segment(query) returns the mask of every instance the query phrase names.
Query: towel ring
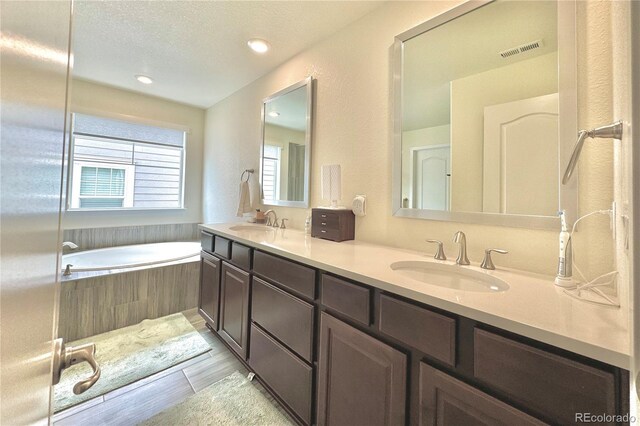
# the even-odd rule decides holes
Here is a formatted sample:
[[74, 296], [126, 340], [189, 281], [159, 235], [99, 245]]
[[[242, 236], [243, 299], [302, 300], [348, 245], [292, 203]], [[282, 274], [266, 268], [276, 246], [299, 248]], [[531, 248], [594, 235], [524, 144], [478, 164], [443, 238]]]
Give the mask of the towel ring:
[[[241, 181], [248, 182], [252, 173], [254, 173], [254, 169], [245, 169], [241, 175]], [[246, 180], [244, 180], [244, 177], [246, 173], [247, 175]]]

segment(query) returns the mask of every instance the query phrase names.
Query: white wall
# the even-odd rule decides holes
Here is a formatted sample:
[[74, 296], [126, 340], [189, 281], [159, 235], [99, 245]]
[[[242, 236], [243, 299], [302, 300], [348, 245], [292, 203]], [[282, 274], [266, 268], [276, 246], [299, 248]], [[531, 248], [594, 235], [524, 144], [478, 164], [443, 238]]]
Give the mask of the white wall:
[[[466, 231], [470, 260], [479, 263], [487, 246], [508, 249], [511, 253], [496, 260], [498, 264], [553, 275], [557, 266], [557, 232], [430, 221], [393, 217], [391, 208], [392, 126], [392, 74], [390, 68], [394, 36], [452, 7], [459, 2], [424, 1], [420, 2], [389, 2], [338, 33], [291, 59], [273, 71], [207, 110], [205, 130], [204, 221], [208, 223], [235, 220], [238, 178], [244, 168], [253, 167], [259, 171], [260, 109], [263, 98], [309, 75], [317, 79], [311, 175], [311, 206], [321, 204], [320, 183], [320, 165], [338, 163], [342, 165], [344, 203], [348, 204], [355, 194], [366, 194], [368, 198], [368, 216], [356, 220], [356, 238], [360, 240], [431, 252], [423, 239], [434, 238], [444, 241], [449, 258], [455, 256], [456, 248], [451, 239], [456, 230]], [[611, 37], [610, 6], [607, 1], [579, 2], [579, 127], [590, 127], [611, 121], [611, 68]], [[587, 143], [580, 166], [580, 213], [608, 207], [612, 199], [612, 152], [608, 143]], [[613, 249], [607, 221], [597, 217], [582, 227], [575, 248], [579, 260], [588, 273], [611, 270]], [[306, 209], [276, 208], [279, 217], [288, 217], [293, 228], [303, 228]]]
[[452, 146], [451, 209], [455, 211], [483, 212], [483, 160], [484, 138], [484, 107], [558, 92], [557, 52], [551, 53], [465, 77], [451, 82], [451, 142]]
[[180, 223], [201, 223], [202, 205], [202, 159], [205, 110], [198, 108], [158, 98], [77, 79], [73, 79], [71, 87], [71, 111], [124, 119], [142, 120], [148, 124], [170, 124], [188, 128], [185, 163], [184, 209], [160, 210], [92, 212], [66, 211], [63, 217], [63, 228], [68, 229]]

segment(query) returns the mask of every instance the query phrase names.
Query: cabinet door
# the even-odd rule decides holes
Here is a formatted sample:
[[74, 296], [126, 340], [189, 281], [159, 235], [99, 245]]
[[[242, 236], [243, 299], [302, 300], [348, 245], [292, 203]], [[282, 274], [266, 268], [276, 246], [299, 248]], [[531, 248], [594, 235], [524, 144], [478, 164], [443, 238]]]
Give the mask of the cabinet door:
[[401, 425], [405, 424], [406, 388], [406, 355], [368, 335], [322, 312], [321, 321], [318, 379], [318, 408], [317, 421], [318, 425], [349, 426]]
[[544, 425], [544, 423], [486, 394], [481, 391], [442, 372], [422, 362], [420, 368], [420, 426], [457, 426], [461, 425], [470, 426], [507, 426], [514, 425], [531, 426]]
[[204, 319], [214, 330], [218, 331], [218, 313], [220, 289], [220, 260], [210, 256], [202, 256], [201, 263], [200, 280], [199, 303], [199, 313]]
[[220, 321], [219, 334], [231, 347], [237, 353], [246, 360], [247, 352], [249, 313], [249, 274], [225, 262], [222, 262], [220, 283], [221, 287], [220, 306]]

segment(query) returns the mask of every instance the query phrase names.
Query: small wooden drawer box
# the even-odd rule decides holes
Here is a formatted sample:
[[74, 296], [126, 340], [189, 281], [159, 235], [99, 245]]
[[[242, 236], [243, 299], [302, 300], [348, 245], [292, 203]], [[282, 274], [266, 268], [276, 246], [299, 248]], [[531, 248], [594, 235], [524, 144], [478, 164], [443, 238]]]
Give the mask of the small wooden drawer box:
[[332, 209], [314, 208], [312, 211], [312, 237], [326, 239], [338, 242], [348, 240], [353, 240], [355, 236], [355, 216], [351, 210], [345, 209]]

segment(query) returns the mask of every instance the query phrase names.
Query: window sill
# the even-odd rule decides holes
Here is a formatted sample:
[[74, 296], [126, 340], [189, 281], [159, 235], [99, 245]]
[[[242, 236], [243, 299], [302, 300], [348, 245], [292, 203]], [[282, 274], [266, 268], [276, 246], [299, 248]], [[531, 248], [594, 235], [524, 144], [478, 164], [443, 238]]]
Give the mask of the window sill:
[[188, 210], [184, 207], [178, 208], [163, 208], [157, 207], [159, 208], [111, 208], [95, 209], [91, 209], [69, 208], [64, 211], [67, 213], [109, 213], [120, 212], [124, 213], [129, 212], [170, 212], [183, 211]]

